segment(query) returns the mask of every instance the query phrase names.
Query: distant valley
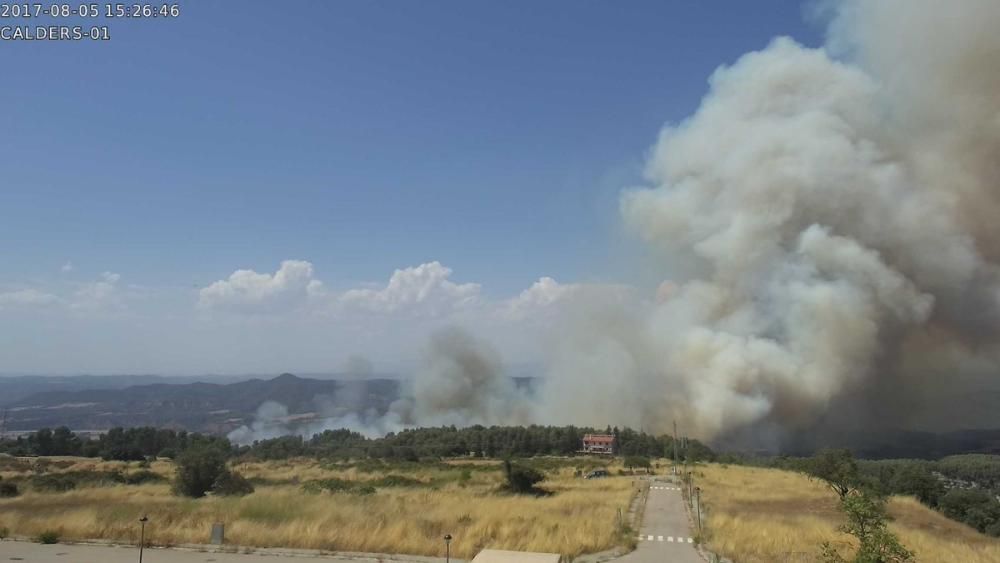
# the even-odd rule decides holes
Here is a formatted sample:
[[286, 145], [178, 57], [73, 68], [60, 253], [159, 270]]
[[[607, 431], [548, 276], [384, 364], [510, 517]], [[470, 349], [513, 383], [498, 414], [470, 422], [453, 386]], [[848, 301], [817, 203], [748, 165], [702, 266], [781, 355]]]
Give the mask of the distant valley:
[[[252, 421], [257, 410], [266, 400], [283, 404], [298, 422], [322, 416], [334, 416], [357, 412], [384, 412], [399, 395], [400, 380], [387, 378], [361, 379], [313, 379], [284, 374], [274, 378], [219, 383], [153, 376], [88, 376], [57, 378], [52, 382], [15, 381], [22, 378], [0, 378], [0, 409], [7, 412], [6, 431], [24, 431], [47, 427], [67, 426], [75, 430], [100, 430], [118, 426], [155, 426], [209, 433], [223, 434]], [[25, 395], [23, 390], [31, 385], [61, 389], [35, 392]]]

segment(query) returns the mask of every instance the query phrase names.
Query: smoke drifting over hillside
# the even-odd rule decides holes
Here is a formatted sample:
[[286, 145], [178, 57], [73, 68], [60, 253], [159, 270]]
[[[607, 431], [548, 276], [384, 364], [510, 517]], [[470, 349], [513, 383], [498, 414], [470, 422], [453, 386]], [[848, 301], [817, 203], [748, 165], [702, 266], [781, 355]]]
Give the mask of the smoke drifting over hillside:
[[[951, 3], [898, 1], [842, 3], [831, 29], [828, 49], [807, 49], [784, 37], [716, 72], [698, 111], [682, 124], [664, 129], [646, 168], [650, 187], [627, 191], [620, 202], [623, 218], [672, 272], [649, 316], [640, 320], [635, 338], [590, 362], [599, 373], [573, 376], [594, 379], [605, 373], [624, 373], [651, 391], [636, 396], [647, 425], [665, 429], [675, 416], [705, 439], [743, 431], [793, 432], [816, 424], [871, 423], [874, 404], [882, 422], [905, 425], [904, 413], [932, 408], [926, 396], [942, 383], [961, 386], [971, 377], [998, 376], [1000, 217], [1000, 40], [1000, 4], [988, 0]], [[576, 408], [587, 410], [586, 397], [575, 397]], [[606, 405], [604, 397], [593, 397], [591, 406]], [[616, 334], [605, 341], [623, 342]]]
[[[498, 362], [458, 332], [433, 341], [432, 373], [416, 378], [412, 402], [399, 420], [409, 423], [445, 422], [623, 424], [666, 432], [675, 418], [697, 437], [762, 444], [821, 429], [830, 432], [875, 423], [895, 426], [937, 424], [959, 414], [945, 392], [995, 381], [1000, 372], [1000, 69], [1000, 1], [854, 0], [834, 4], [826, 48], [810, 50], [785, 37], [716, 71], [698, 110], [682, 124], [665, 127], [648, 160], [646, 186], [625, 191], [620, 210], [625, 224], [649, 246], [651, 258], [668, 277], [648, 302], [625, 307], [593, 296], [574, 302], [544, 385], [532, 402], [520, 399], [499, 375]], [[968, 411], [959, 424], [984, 423]]]

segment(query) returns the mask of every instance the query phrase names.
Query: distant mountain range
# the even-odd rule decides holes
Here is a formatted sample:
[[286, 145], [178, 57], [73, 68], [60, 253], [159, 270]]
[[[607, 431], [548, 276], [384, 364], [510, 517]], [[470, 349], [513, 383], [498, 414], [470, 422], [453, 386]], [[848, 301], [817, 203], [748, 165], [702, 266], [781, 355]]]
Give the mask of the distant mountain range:
[[181, 384], [198, 382], [229, 383], [251, 379], [254, 376], [217, 376], [213, 375], [197, 376], [140, 375], [85, 375], [63, 376], [28, 375], [8, 375], [0, 376], [0, 407], [12, 404], [24, 398], [37, 393], [53, 391], [77, 391], [99, 389], [121, 389], [132, 386], [162, 383], [167, 384]]
[[[74, 430], [104, 430], [117, 426], [152, 426], [218, 434], [223, 434], [253, 422], [260, 406], [267, 401], [275, 401], [287, 408], [287, 415], [271, 421], [288, 426], [359, 412], [383, 414], [400, 395], [403, 380], [391, 377], [361, 378], [323, 374], [318, 378], [284, 374], [270, 379], [233, 376], [171, 377], [148, 375], [110, 376], [0, 376], [0, 415], [6, 411], [6, 431], [30, 431], [45, 427], [67, 426]], [[969, 452], [1000, 453], [1000, 429], [970, 429], [936, 433], [901, 429], [871, 428], [820, 438], [806, 435], [800, 442], [790, 441], [783, 446], [784, 454], [805, 455], [822, 446], [849, 447], [865, 458], [936, 458], [946, 455]], [[514, 377], [515, 384], [530, 389], [536, 377]], [[712, 444], [723, 451], [742, 451], [736, 444]]]
[[[288, 373], [271, 379], [260, 379], [223, 383], [199, 381], [186, 378], [151, 376], [85, 376], [62, 378], [47, 383], [14, 377], [0, 378], [0, 409], [7, 412], [6, 431], [33, 430], [44, 427], [67, 426], [75, 430], [100, 430], [118, 426], [154, 426], [213, 433], [224, 433], [252, 421], [259, 406], [269, 400], [281, 403], [300, 421], [322, 416], [336, 416], [353, 412], [384, 412], [399, 395], [401, 381], [389, 378], [336, 380], [303, 378]], [[59, 389], [24, 394], [25, 390], [40, 386]], [[19, 398], [7, 400], [12, 395]]]

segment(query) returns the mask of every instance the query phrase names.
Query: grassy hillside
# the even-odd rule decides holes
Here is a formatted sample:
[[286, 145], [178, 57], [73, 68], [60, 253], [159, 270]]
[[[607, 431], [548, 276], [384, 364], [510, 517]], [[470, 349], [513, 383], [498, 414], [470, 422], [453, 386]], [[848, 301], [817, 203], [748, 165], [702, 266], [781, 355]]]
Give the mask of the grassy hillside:
[[[850, 545], [848, 537], [836, 530], [843, 521], [835, 495], [824, 485], [799, 474], [780, 470], [711, 464], [695, 469], [695, 484], [701, 487], [707, 522], [706, 540], [710, 549], [739, 563], [814, 562], [824, 540], [845, 547]], [[893, 497], [888, 508], [895, 521], [889, 526], [908, 548], [916, 552], [917, 562], [1000, 563], [1000, 541], [983, 535], [964, 525], [955, 522], [907, 497]]]
[[[443, 548], [442, 535], [453, 534], [453, 554], [468, 559], [484, 547], [562, 553], [570, 556], [611, 548], [622, 540], [615, 527], [618, 508], [627, 509], [634, 488], [630, 477], [588, 480], [573, 476], [575, 465], [588, 460], [539, 460], [550, 477], [540, 485], [554, 494], [545, 497], [517, 496], [497, 492], [502, 479], [497, 462], [447, 462], [399, 465], [364, 462], [360, 464], [328, 464], [303, 459], [239, 464], [237, 469], [256, 483], [256, 493], [240, 498], [183, 499], [172, 495], [167, 484], [80, 486], [66, 493], [32, 491], [33, 470], [12, 465], [2, 472], [4, 481], [19, 481], [25, 493], [14, 499], [0, 499], [0, 526], [13, 534], [33, 537], [49, 529], [68, 539], [109, 539], [134, 542], [138, 539], [137, 519], [146, 512], [149, 516], [148, 534], [154, 544], [206, 543], [212, 522], [225, 522], [227, 542], [243, 546], [278, 546], [336, 550], [438, 555]], [[333, 478], [376, 486], [375, 494], [304, 492], [302, 485], [312, 481]], [[125, 463], [66, 459], [49, 468], [56, 472], [103, 471], [125, 467]], [[172, 476], [172, 463], [154, 462], [153, 471]]]

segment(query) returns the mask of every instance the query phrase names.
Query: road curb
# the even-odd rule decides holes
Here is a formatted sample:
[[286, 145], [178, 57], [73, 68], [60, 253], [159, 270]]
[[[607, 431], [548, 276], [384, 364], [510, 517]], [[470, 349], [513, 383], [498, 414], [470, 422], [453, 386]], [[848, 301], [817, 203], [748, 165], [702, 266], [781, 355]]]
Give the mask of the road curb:
[[[164, 550], [186, 552], [230, 554], [311, 558], [316, 559], [382, 562], [389, 561], [403, 563], [444, 563], [447, 559], [438, 557], [398, 554], [335, 551], [289, 548], [264, 548], [247, 546], [198, 544], [179, 544], [168, 546], [149, 545], [145, 550]], [[56, 545], [68, 545], [131, 549], [139, 549], [135, 544], [127, 544], [110, 540], [62, 540]], [[3, 542], [38, 543], [29, 538], [20, 536], [5, 538]], [[467, 563], [466, 560], [451, 558], [453, 563]]]

